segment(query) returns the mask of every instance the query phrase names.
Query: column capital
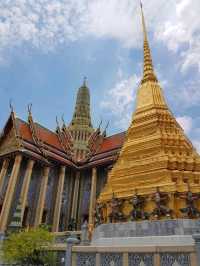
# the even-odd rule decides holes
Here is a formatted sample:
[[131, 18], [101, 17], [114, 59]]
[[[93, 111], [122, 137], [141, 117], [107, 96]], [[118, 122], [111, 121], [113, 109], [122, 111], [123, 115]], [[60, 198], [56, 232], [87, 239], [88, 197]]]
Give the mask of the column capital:
[[92, 169], [92, 175], [96, 175], [97, 173], [97, 169], [98, 168], [94, 167]]
[[30, 159], [28, 160], [27, 169], [28, 169], [32, 168], [35, 163], [36, 162], [32, 159]]
[[43, 171], [44, 175], [44, 176], [48, 176], [50, 169], [50, 167], [49, 166], [45, 166]]
[[61, 173], [65, 173], [66, 169], [66, 166], [63, 166], [63, 164], [60, 168]]
[[20, 164], [22, 159], [22, 154], [17, 154], [15, 157], [15, 164]]
[[10, 160], [9, 158], [4, 158], [3, 161], [2, 167], [3, 169], [7, 169], [8, 165], [8, 164]]
[[80, 177], [80, 171], [77, 171], [76, 173], [76, 177]]

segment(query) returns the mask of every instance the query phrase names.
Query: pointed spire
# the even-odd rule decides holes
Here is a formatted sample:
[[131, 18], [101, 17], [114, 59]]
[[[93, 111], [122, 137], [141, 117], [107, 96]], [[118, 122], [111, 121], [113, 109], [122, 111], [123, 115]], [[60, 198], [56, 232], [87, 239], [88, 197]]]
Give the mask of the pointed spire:
[[140, 2], [141, 11], [142, 21], [144, 44], [144, 65], [143, 74], [143, 78], [141, 83], [145, 83], [147, 81], [153, 81], [157, 82], [157, 79], [155, 75], [152, 60], [151, 53], [148, 41], [148, 39], [146, 27], [144, 15], [143, 11], [142, 2]]
[[71, 125], [75, 125], [79, 126], [82, 125], [92, 128], [90, 113], [90, 93], [86, 83], [87, 78], [85, 76], [83, 83], [83, 84], [79, 89], [77, 95], [75, 108], [72, 120]]

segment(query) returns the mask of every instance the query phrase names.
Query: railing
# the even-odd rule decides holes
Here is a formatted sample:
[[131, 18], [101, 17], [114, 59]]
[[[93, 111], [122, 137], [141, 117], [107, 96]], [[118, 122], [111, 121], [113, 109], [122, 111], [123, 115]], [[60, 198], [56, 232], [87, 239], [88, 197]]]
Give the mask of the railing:
[[71, 235], [73, 234], [74, 236], [74, 234], [77, 235], [78, 240], [79, 239], [81, 239], [81, 231], [66, 231], [62, 232], [56, 232], [54, 233], [55, 237], [55, 243], [58, 244], [65, 244], [67, 242], [67, 238]]

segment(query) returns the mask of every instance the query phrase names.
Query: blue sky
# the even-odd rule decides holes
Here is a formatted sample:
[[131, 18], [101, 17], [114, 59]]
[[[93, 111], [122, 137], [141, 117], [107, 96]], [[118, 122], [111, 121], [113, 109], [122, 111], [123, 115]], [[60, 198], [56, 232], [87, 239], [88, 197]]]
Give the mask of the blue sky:
[[[109, 134], [125, 130], [128, 126], [132, 112], [134, 108], [136, 90], [142, 74], [142, 39], [139, 0], [6, 0], [0, 0], [0, 127], [2, 128], [9, 114], [9, 99], [12, 99], [17, 115], [23, 119], [27, 119], [27, 105], [32, 102], [33, 106], [32, 112], [35, 120], [53, 130], [56, 126], [55, 117], [64, 115], [66, 122], [70, 121], [73, 111], [77, 89], [81, 86], [84, 76], [88, 76], [88, 84], [91, 94], [91, 106], [93, 123], [96, 127], [102, 118], [105, 124], [110, 120]], [[170, 108], [196, 147], [200, 150], [200, 47], [200, 0], [143, 0], [143, 4], [156, 73], [161, 83]]]

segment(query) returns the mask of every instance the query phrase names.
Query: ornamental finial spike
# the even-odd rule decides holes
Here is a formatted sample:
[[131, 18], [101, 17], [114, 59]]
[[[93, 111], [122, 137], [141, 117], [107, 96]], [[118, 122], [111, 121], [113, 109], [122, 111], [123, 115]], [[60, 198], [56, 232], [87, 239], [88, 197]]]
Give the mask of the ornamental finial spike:
[[28, 105], [28, 111], [29, 115], [31, 115], [32, 109], [32, 103], [31, 103], [29, 104]]
[[12, 113], [14, 112], [14, 108], [12, 103], [12, 99], [10, 99], [9, 102], [9, 106]]
[[58, 129], [60, 127], [59, 124], [58, 117], [56, 115], [56, 122]]
[[152, 60], [151, 53], [148, 41], [148, 37], [146, 27], [144, 15], [143, 10], [143, 6], [141, 1], [140, 4], [141, 9], [142, 25], [143, 30], [144, 48], [144, 52], [143, 50], [144, 56], [144, 65], [143, 74], [143, 78], [141, 83], [145, 83], [147, 81], [152, 81], [157, 82], [157, 79], [155, 75]]

